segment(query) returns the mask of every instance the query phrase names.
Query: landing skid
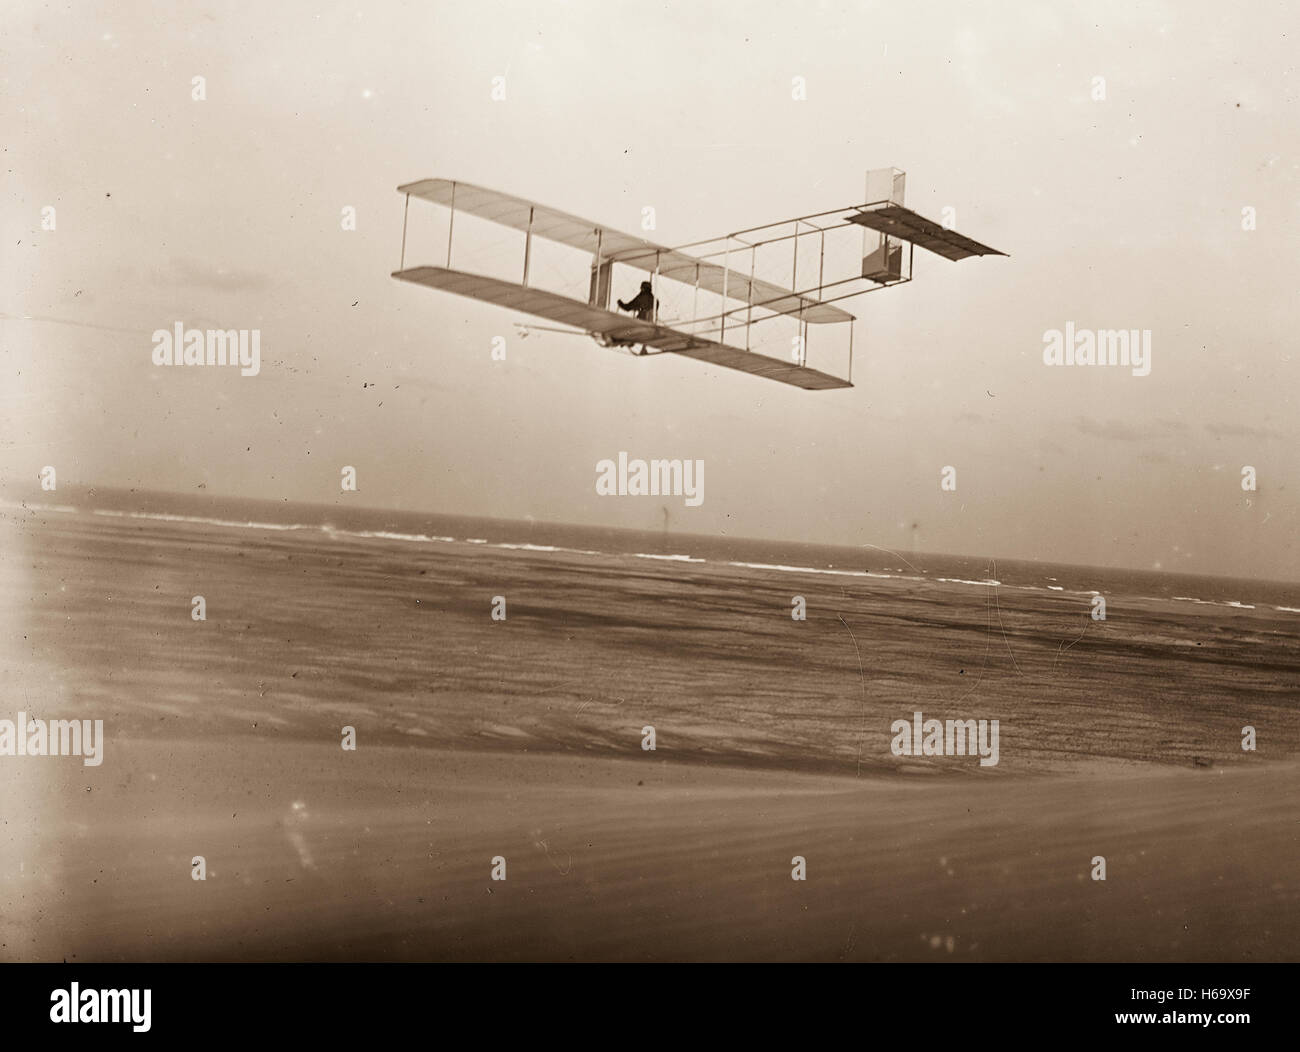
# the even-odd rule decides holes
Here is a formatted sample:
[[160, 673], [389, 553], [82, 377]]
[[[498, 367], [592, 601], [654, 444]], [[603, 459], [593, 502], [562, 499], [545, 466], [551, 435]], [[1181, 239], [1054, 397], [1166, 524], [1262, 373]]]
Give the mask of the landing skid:
[[[582, 331], [578, 329], [560, 328], [546, 326], [526, 325], [516, 321], [515, 326], [521, 338], [526, 339], [534, 331], [545, 331], [567, 335], [588, 335], [602, 348], [624, 351], [634, 356], [644, 356], [655, 355], [666, 352], [632, 341], [619, 340], [600, 333]], [[638, 346], [641, 350], [635, 350]]]
[[625, 341], [616, 339], [597, 333], [591, 333], [592, 340], [602, 347], [626, 352], [634, 356], [647, 356], [660, 354], [666, 352], [648, 347], [635, 341]]

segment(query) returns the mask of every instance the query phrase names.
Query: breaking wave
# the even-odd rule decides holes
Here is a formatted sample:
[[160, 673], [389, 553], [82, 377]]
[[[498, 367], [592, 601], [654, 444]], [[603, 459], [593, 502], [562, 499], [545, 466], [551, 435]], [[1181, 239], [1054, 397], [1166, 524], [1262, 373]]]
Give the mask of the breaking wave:
[[[713, 560], [682, 553], [621, 552], [528, 543], [493, 542], [481, 537], [458, 538], [450, 536], [382, 530], [348, 530], [326, 523], [280, 523], [151, 512], [127, 511], [96, 508], [84, 509], [69, 505], [0, 501], [0, 507], [13, 512], [66, 514], [80, 514], [87, 509], [94, 516], [130, 520], [144, 520], [238, 529], [252, 529], [279, 532], [315, 531], [332, 538], [379, 539], [416, 544], [472, 544], [494, 549], [594, 557], [632, 557], [683, 564], [707, 564], [711, 562], [738, 568], [770, 572], [952, 584], [971, 587], [997, 587], [1030, 591], [1043, 591], [1042, 586], [1007, 584], [999, 580], [938, 577], [866, 570], [850, 570], [777, 563]], [[1255, 610], [1258, 606], [1237, 600], [1215, 600], [1179, 595], [1170, 597], [1141, 597], [1156, 602], [1182, 602], [1244, 610]], [[1078, 596], [1095, 596], [1103, 593], [1091, 589], [1069, 590], [1057, 583], [1045, 587], [1055, 593]], [[1299, 607], [1273, 605], [1271, 610], [1300, 615]]]

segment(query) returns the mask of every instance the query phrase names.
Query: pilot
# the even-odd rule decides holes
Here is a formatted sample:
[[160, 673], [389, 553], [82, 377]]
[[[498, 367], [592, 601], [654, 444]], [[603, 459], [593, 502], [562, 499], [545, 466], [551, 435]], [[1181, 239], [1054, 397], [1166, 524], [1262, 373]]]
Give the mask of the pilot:
[[653, 294], [651, 281], [643, 281], [640, 286], [640, 291], [633, 299], [627, 302], [619, 300], [618, 305], [620, 309], [635, 312], [637, 319], [644, 321], [653, 321], [655, 311], [658, 304]]

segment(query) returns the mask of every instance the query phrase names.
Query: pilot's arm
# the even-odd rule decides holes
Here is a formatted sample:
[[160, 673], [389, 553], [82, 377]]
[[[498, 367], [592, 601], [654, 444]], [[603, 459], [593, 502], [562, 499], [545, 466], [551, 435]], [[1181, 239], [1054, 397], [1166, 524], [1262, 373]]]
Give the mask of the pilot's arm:
[[631, 301], [625, 304], [621, 299], [619, 303], [620, 308], [630, 311], [653, 309], [654, 305], [654, 299], [652, 294], [642, 289]]

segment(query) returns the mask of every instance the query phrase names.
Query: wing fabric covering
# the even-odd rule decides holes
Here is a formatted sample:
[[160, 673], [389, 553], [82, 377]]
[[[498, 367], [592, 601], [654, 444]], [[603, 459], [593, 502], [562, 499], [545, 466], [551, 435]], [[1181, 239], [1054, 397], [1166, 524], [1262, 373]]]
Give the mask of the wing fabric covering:
[[600, 224], [523, 199], [466, 183], [442, 179], [428, 179], [398, 187], [398, 191], [523, 232], [529, 231], [534, 235], [596, 255], [599, 250], [601, 263], [620, 263], [676, 281], [715, 293], [774, 313], [793, 315], [814, 324], [853, 321], [853, 314], [781, 286], [669, 248], [604, 227]]
[[467, 297], [505, 308], [533, 315], [613, 339], [632, 342], [809, 390], [823, 390], [852, 387], [845, 379], [702, 338], [667, 327], [616, 314], [558, 294], [489, 277], [440, 267], [420, 266], [392, 273], [394, 278]]

